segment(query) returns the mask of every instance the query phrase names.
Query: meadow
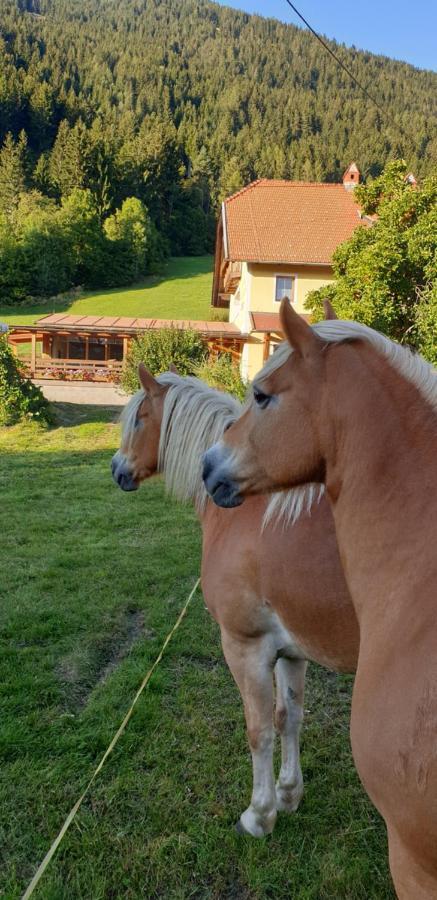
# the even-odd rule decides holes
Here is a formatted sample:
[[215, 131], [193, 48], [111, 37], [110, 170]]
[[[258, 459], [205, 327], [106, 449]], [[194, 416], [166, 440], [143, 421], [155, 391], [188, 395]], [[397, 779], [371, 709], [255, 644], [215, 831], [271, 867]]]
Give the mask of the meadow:
[[[111, 739], [199, 574], [201, 535], [193, 510], [166, 497], [160, 480], [151, 481], [135, 494], [123, 494], [111, 481], [109, 463], [120, 437], [116, 410], [58, 404], [58, 426], [46, 432], [31, 424], [0, 430], [0, 519], [2, 559], [0, 586], [0, 897], [19, 898]], [[228, 900], [341, 900], [383, 900], [394, 897], [387, 869], [385, 828], [363, 793], [351, 760], [348, 726], [352, 680], [310, 665], [302, 743], [302, 759], [306, 791], [299, 811], [292, 817], [280, 815], [274, 834], [260, 842], [237, 834], [233, 826], [250, 799], [251, 769], [240, 697], [221, 655], [218, 630], [198, 593], [118, 745], [96, 781], [34, 895], [45, 900], [97, 900], [149, 898]]]
[[197, 257], [174, 257], [165, 262], [160, 273], [148, 276], [131, 286], [104, 290], [74, 292], [62, 297], [55, 297], [29, 305], [13, 307], [0, 304], [0, 321], [9, 324], [32, 324], [43, 316], [53, 313], [61, 313], [81, 315], [98, 315], [172, 318], [211, 319], [211, 297], [213, 258], [209, 255]]

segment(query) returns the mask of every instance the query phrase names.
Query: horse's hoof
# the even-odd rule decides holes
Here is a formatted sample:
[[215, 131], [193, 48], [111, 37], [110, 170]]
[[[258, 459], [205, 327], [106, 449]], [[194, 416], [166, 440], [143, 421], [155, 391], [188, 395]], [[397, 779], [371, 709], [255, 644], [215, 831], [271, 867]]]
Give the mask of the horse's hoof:
[[278, 784], [276, 788], [277, 800], [277, 810], [291, 814], [296, 812], [300, 804], [303, 794], [303, 783], [291, 789], [281, 788]]
[[269, 835], [273, 830], [276, 818], [276, 810], [272, 821], [264, 823], [253, 821], [249, 818], [249, 827], [242, 822], [243, 816], [239, 819], [235, 825], [235, 830], [239, 835], [248, 836], [257, 839], [263, 838]]

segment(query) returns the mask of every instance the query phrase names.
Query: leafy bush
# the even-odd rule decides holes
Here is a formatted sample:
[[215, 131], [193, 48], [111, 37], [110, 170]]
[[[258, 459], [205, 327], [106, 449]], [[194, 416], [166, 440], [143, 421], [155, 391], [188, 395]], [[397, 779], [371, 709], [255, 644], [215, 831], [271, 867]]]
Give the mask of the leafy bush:
[[0, 336], [0, 425], [12, 425], [25, 418], [45, 424], [52, 424], [54, 420], [50, 406], [39, 388], [23, 375], [22, 367], [14, 355], [4, 336]]
[[417, 306], [416, 319], [418, 349], [429, 362], [437, 367], [437, 281], [432, 286], [424, 291]]
[[231, 394], [241, 401], [244, 401], [247, 391], [247, 386], [241, 377], [238, 365], [227, 353], [223, 353], [215, 359], [209, 359], [204, 361], [201, 365], [197, 367], [196, 375], [205, 382], [212, 387], [226, 392]]
[[393, 339], [413, 344], [428, 356], [436, 351], [430, 348], [435, 342], [432, 331], [436, 329], [435, 306], [430, 300], [432, 285], [436, 280], [437, 243], [437, 177], [429, 177], [416, 186], [410, 184], [406, 178], [407, 169], [403, 161], [395, 161], [388, 164], [383, 174], [371, 183], [355, 188], [355, 195], [364, 213], [378, 216], [371, 227], [357, 229], [349, 240], [339, 246], [333, 256], [335, 282], [308, 295], [305, 306], [312, 311], [315, 320], [323, 317], [323, 298], [330, 299], [339, 317], [362, 322], [386, 334]]
[[148, 331], [136, 338], [131, 344], [123, 370], [121, 382], [125, 392], [134, 393], [139, 388], [138, 373], [138, 363], [142, 361], [154, 376], [169, 370], [170, 364], [174, 364], [181, 375], [194, 375], [198, 366], [204, 361], [206, 354], [206, 348], [203, 341], [196, 332], [173, 327], [154, 331]]

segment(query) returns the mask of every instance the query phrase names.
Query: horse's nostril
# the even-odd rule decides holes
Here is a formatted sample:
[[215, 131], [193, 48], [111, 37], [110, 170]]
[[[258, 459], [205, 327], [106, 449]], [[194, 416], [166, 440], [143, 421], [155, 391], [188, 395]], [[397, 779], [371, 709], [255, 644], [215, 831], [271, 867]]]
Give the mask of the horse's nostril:
[[202, 476], [204, 481], [207, 479], [210, 474], [212, 470], [212, 465], [208, 458], [206, 454], [205, 455], [203, 459], [203, 465]]

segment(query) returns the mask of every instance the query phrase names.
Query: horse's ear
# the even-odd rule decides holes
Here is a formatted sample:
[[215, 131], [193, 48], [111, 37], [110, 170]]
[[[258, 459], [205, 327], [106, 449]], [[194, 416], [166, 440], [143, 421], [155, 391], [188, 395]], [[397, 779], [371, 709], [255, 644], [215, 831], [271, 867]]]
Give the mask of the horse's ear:
[[179, 373], [177, 367], [171, 362], [169, 366], [169, 371], [173, 373], [174, 374], [179, 375]]
[[160, 392], [162, 386], [160, 385], [142, 362], [140, 362], [138, 368], [138, 372], [139, 378], [141, 385], [146, 393], [152, 396]]
[[300, 354], [303, 355], [319, 347], [320, 342], [318, 338], [302, 316], [295, 312], [288, 300], [284, 298], [281, 303], [280, 312], [280, 318], [282, 329], [287, 340], [293, 349]]
[[332, 305], [328, 299], [324, 299], [323, 304], [324, 314], [325, 320], [337, 320], [338, 318], [334, 309]]

